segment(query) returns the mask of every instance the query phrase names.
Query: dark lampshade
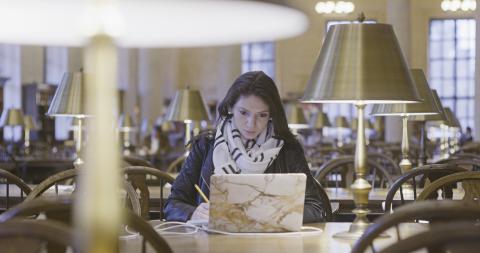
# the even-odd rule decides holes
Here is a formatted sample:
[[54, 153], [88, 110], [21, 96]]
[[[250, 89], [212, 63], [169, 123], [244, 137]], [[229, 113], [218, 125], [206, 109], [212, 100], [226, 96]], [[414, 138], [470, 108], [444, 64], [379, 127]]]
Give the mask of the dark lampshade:
[[285, 107], [286, 117], [287, 115], [287, 120], [289, 128], [294, 129], [304, 129], [309, 127], [305, 117], [304, 114], [303, 110], [298, 104], [294, 103], [288, 103]]
[[171, 121], [179, 121], [183, 122], [209, 120], [210, 116], [200, 93], [200, 91], [196, 90], [187, 89], [178, 90], [174, 98], [167, 111], [166, 116], [166, 120]]
[[329, 119], [327, 114], [324, 112], [318, 112], [312, 116], [310, 120], [310, 127], [314, 129], [319, 129], [325, 127], [331, 127], [331, 123]]

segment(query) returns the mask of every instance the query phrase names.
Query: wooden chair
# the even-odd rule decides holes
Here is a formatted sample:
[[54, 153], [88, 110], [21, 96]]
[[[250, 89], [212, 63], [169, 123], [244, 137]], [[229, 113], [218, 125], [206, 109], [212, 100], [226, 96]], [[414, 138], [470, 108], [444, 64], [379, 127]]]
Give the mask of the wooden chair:
[[403, 241], [401, 230], [401, 223], [416, 221], [430, 221], [430, 227], [440, 223], [456, 221], [468, 221], [473, 222], [480, 218], [480, 206], [465, 202], [461, 202], [450, 200], [441, 201], [431, 200], [426, 201], [415, 202], [404, 205], [396, 209], [394, 213], [384, 215], [375, 220], [375, 222], [368, 227], [360, 239], [358, 239], [352, 248], [351, 253], [378, 252], [375, 241], [381, 234], [392, 228], [395, 228], [395, 234], [390, 236], [396, 236], [397, 241]]
[[153, 213], [150, 207], [150, 191], [149, 186], [154, 186], [159, 188], [160, 195], [159, 196], [159, 206], [154, 206], [159, 208], [159, 220], [164, 218], [163, 208], [164, 204], [163, 194], [164, 196], [164, 187], [166, 183], [173, 184], [174, 178], [168, 174], [159, 170], [155, 168], [140, 166], [130, 166], [124, 168], [124, 173], [127, 179], [132, 185], [134, 189], [140, 191], [140, 203], [142, 212], [141, 213], [143, 218], [147, 219], [151, 218], [149, 214]]
[[[31, 192], [31, 188], [27, 184], [23, 182], [23, 180], [6, 170], [0, 169], [0, 182], [5, 186], [4, 190], [5, 196], [4, 203], [6, 204], [2, 205], [4, 209], [8, 209], [13, 205], [17, 204], [24, 200], [27, 195]], [[15, 195], [11, 197], [11, 184], [17, 187], [19, 191], [19, 196]], [[14, 188], [13, 191], [17, 191]]]
[[[65, 197], [53, 200], [41, 199], [35, 199], [31, 201], [20, 204], [0, 215], [0, 221], [4, 222], [20, 216], [35, 216], [41, 213], [54, 213], [58, 214], [62, 213], [68, 217], [72, 217], [72, 212], [73, 198]], [[126, 224], [143, 237], [142, 252], [146, 251], [145, 242], [149, 242], [155, 251], [158, 252], [172, 253], [173, 252], [164, 239], [153, 229], [151, 225], [142, 219], [141, 217], [125, 208], [125, 218]], [[71, 220], [67, 220], [66, 225], [72, 225]]]
[[[74, 240], [74, 234], [72, 229], [64, 224], [57, 221], [51, 220], [12, 220], [0, 224], [0, 239], [9, 239], [8, 243], [1, 244], [2, 252], [23, 252], [33, 250], [38, 250], [39, 246], [41, 248], [43, 244], [39, 244], [37, 241], [46, 242], [46, 247], [52, 246], [64, 248], [71, 247], [74, 252], [82, 252]], [[22, 241], [18, 241], [19, 238], [27, 239]], [[44, 249], [37, 252], [45, 252], [46, 249]]]
[[480, 169], [480, 161], [475, 158], [466, 156], [452, 156], [452, 157], [445, 159], [440, 160], [435, 163], [438, 164], [448, 164], [460, 166], [472, 171], [479, 171]]
[[[346, 188], [350, 186], [353, 181], [354, 173], [354, 156], [342, 156], [324, 163], [316, 173], [315, 177], [323, 187], [327, 187]], [[393, 183], [393, 177], [383, 167], [376, 162], [370, 159], [367, 159], [367, 164], [369, 168], [367, 172], [366, 178], [372, 186], [372, 188], [384, 188]]]
[[172, 173], [179, 172], [183, 164], [188, 156], [188, 154], [183, 154], [180, 156], [168, 165], [166, 172], [168, 173]]
[[417, 252], [422, 249], [428, 249], [431, 253], [433, 248], [437, 252], [462, 253], [477, 253], [480, 246], [480, 226], [476, 225], [471, 222], [455, 222], [453, 223], [449, 223], [436, 225], [429, 230], [415, 235], [393, 244], [380, 251], [382, 253], [396, 253]]
[[[59, 196], [59, 189], [60, 185], [67, 180], [75, 180], [79, 172], [78, 168], [64, 171], [60, 172], [49, 177], [36, 186], [28, 195], [24, 201], [30, 201], [40, 196], [52, 187], [54, 187], [55, 192], [54, 196]], [[126, 195], [126, 199], [128, 200], [128, 204], [132, 209], [136, 213], [140, 215], [141, 211], [141, 207], [140, 202], [138, 195], [132, 185], [124, 180], [122, 182]], [[68, 193], [74, 193], [74, 189], [73, 191]]]
[[441, 178], [432, 183], [426, 187], [418, 197], [417, 200], [433, 199], [437, 199], [437, 191], [441, 189], [442, 191], [441, 197], [444, 199], [451, 198], [448, 194], [448, 189], [450, 189], [454, 183], [462, 182], [462, 187], [465, 193], [462, 200], [465, 201], [480, 204], [480, 172], [476, 171], [466, 171], [452, 174]]
[[387, 194], [385, 201], [385, 211], [387, 212], [392, 211], [395, 207], [393, 204], [394, 197], [399, 191], [400, 195], [400, 205], [405, 204], [405, 190], [412, 191], [413, 193], [413, 200], [417, 199], [419, 188], [423, 188], [426, 182], [433, 182], [438, 179], [444, 176], [452, 174], [458, 172], [466, 171], [466, 169], [457, 166], [445, 164], [435, 164], [433, 165], [427, 165], [416, 168], [404, 174], [395, 181], [390, 187]]
[[381, 153], [375, 152], [368, 152], [367, 154], [367, 158], [372, 160], [378, 163], [379, 164], [389, 172], [391, 176], [397, 175], [401, 175], [401, 169], [398, 164], [393, 159], [386, 155]]
[[154, 167], [152, 163], [150, 161], [143, 159], [139, 157], [133, 156], [124, 155], [122, 158], [122, 161], [127, 165], [123, 167], [130, 166], [139, 166], [150, 167]]

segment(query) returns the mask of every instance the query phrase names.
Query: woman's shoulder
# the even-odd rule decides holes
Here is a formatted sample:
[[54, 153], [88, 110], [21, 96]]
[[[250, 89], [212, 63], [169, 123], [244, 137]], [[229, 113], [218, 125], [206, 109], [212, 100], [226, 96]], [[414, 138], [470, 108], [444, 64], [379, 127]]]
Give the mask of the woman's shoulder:
[[192, 145], [202, 149], [204, 149], [212, 145], [213, 145], [215, 137], [215, 132], [212, 130], [208, 130], [203, 132], [202, 132], [192, 138]]

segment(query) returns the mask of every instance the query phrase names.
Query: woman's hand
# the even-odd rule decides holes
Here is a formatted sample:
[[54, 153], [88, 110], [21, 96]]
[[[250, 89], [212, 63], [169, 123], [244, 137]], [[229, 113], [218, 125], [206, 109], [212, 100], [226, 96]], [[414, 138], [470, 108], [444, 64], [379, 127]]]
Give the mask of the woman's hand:
[[191, 220], [208, 219], [209, 219], [209, 203], [202, 202], [197, 208], [196, 208], [191, 217]]

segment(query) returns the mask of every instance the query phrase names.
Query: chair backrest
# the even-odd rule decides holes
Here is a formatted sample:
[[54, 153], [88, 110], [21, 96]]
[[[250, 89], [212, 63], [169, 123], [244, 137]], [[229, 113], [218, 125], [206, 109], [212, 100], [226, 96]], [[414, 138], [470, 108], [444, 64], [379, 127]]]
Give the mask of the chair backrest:
[[460, 166], [473, 171], [479, 171], [480, 169], [480, 161], [476, 158], [464, 156], [456, 156], [456, 155], [449, 158], [440, 160], [435, 163], [438, 164], [448, 164]]
[[[24, 200], [27, 195], [31, 192], [31, 188], [21, 179], [15, 175], [6, 170], [0, 169], [0, 183], [2, 183], [2, 188], [0, 189], [5, 197], [5, 204], [3, 205], [4, 209], [8, 209], [11, 206], [19, 203]], [[11, 184], [17, 187], [15, 188], [11, 188]], [[18, 195], [17, 193], [18, 190]]]
[[466, 201], [478, 204], [480, 203], [480, 171], [465, 171], [456, 173], [443, 177], [439, 179], [427, 186], [423, 190], [418, 197], [417, 200], [423, 200], [428, 199], [437, 198], [436, 194], [439, 189], [443, 190], [442, 191], [442, 199], [451, 198], [451, 196], [447, 195], [453, 184], [460, 182], [462, 183], [462, 187], [464, 191], [463, 201]]
[[172, 162], [168, 165], [166, 172], [170, 173], [174, 173], [179, 171], [182, 166], [188, 155], [187, 154], [183, 154], [177, 158]]
[[400, 195], [400, 201], [399, 205], [403, 205], [406, 201], [405, 196], [406, 195], [405, 190], [413, 192], [412, 200], [416, 200], [418, 196], [417, 191], [418, 193], [419, 188], [424, 188], [426, 181], [433, 182], [441, 177], [449, 175], [458, 172], [466, 171], [466, 169], [458, 166], [446, 164], [434, 164], [432, 165], [427, 165], [415, 168], [411, 171], [407, 172], [397, 179], [390, 187], [385, 200], [385, 211], [388, 212], [394, 210], [393, 201], [395, 196], [399, 191]]
[[333, 220], [332, 208], [328, 195], [323, 188], [319, 182], [315, 179], [314, 179], [318, 194], [320, 195], [321, 200], [325, 218], [325, 222], [326, 220], [328, 222]]
[[402, 240], [400, 229], [401, 228], [400, 224], [402, 223], [423, 220], [434, 222], [457, 221], [463, 220], [472, 222], [480, 218], [480, 206], [469, 203], [450, 200], [441, 201], [429, 200], [427, 201], [415, 202], [404, 205], [396, 209], [394, 213], [386, 214], [378, 218], [367, 228], [362, 237], [357, 240], [352, 249], [351, 253], [360, 253], [367, 252], [368, 247], [373, 252], [377, 252], [374, 241], [376, 239], [383, 233], [391, 228], [395, 228], [397, 241]]
[[122, 158], [122, 160], [128, 164], [128, 166], [141, 166], [150, 167], [154, 167], [152, 163], [150, 161], [134, 156], [124, 155]]
[[[158, 208], [159, 217], [155, 217], [163, 220], [164, 216], [163, 210], [164, 202], [163, 194], [164, 196], [164, 187], [166, 183], [173, 184], [174, 178], [167, 173], [155, 168], [140, 166], [128, 166], [123, 169], [127, 181], [128, 180], [135, 189], [140, 191], [140, 201], [142, 217], [146, 219], [153, 218], [149, 216], [154, 213], [150, 206], [152, 204], [156, 208]], [[159, 190], [159, 198], [158, 207], [156, 203], [150, 201], [151, 190]]]
[[[79, 169], [70, 169], [58, 173], [51, 176], [47, 178], [35, 187], [26, 198], [25, 201], [30, 201], [40, 196], [52, 187], [54, 187], [55, 191], [55, 196], [59, 196], [59, 185], [60, 185], [67, 180], [75, 180], [79, 172]], [[126, 198], [129, 202], [128, 203], [136, 214], [141, 214], [141, 208], [140, 201], [138, 195], [132, 185], [124, 180], [122, 180], [123, 187], [126, 193]], [[73, 191], [69, 191], [70, 194], [75, 192]]]
[[402, 173], [399, 164], [396, 162], [390, 157], [382, 153], [376, 152], [368, 152], [367, 154], [367, 158], [372, 160], [378, 163], [390, 173], [390, 175], [399, 175]]
[[[67, 197], [63, 197], [55, 200], [49, 199], [42, 199], [38, 198], [28, 202], [24, 202], [12, 208], [4, 213], [0, 214], [0, 222], [4, 222], [20, 216], [34, 216], [40, 213], [47, 213], [51, 212], [56, 213], [67, 213], [68, 216], [72, 217], [72, 206], [74, 202], [72, 198]], [[151, 225], [142, 219], [141, 217], [125, 208], [126, 224], [141, 235], [155, 250], [157, 252], [162, 252], [169, 253], [173, 252], [164, 239], [153, 229]], [[67, 225], [71, 225], [71, 222], [67, 221]], [[141, 252], [145, 252], [144, 246]]]
[[[346, 188], [350, 186], [353, 181], [354, 173], [354, 156], [341, 156], [325, 163], [320, 167], [315, 176], [315, 177], [323, 187], [327, 187]], [[368, 170], [366, 178], [372, 186], [372, 188], [383, 188], [393, 183], [393, 179], [389, 172], [376, 162], [370, 159], [367, 159]]]
[[420, 233], [388, 246], [380, 251], [382, 253], [394, 253], [417, 252], [422, 249], [426, 249], [430, 252], [450, 252], [473, 253], [477, 253], [480, 246], [480, 226], [472, 224], [472, 222], [451, 222], [453, 223], [440, 224], [433, 226], [430, 230]]
[[[43, 242], [47, 242], [47, 247], [52, 244], [72, 248], [74, 252], [82, 252], [75, 243], [74, 238], [74, 234], [71, 228], [62, 223], [52, 220], [12, 220], [0, 224], [0, 239], [15, 239], [22, 238], [39, 240]], [[19, 246], [23, 250], [25, 250], [25, 244], [17, 245], [13, 243], [9, 245], [9, 249], [13, 252], [19, 252], [15, 250], [15, 246]], [[35, 244], [31, 245], [36, 247], [39, 245]]]

